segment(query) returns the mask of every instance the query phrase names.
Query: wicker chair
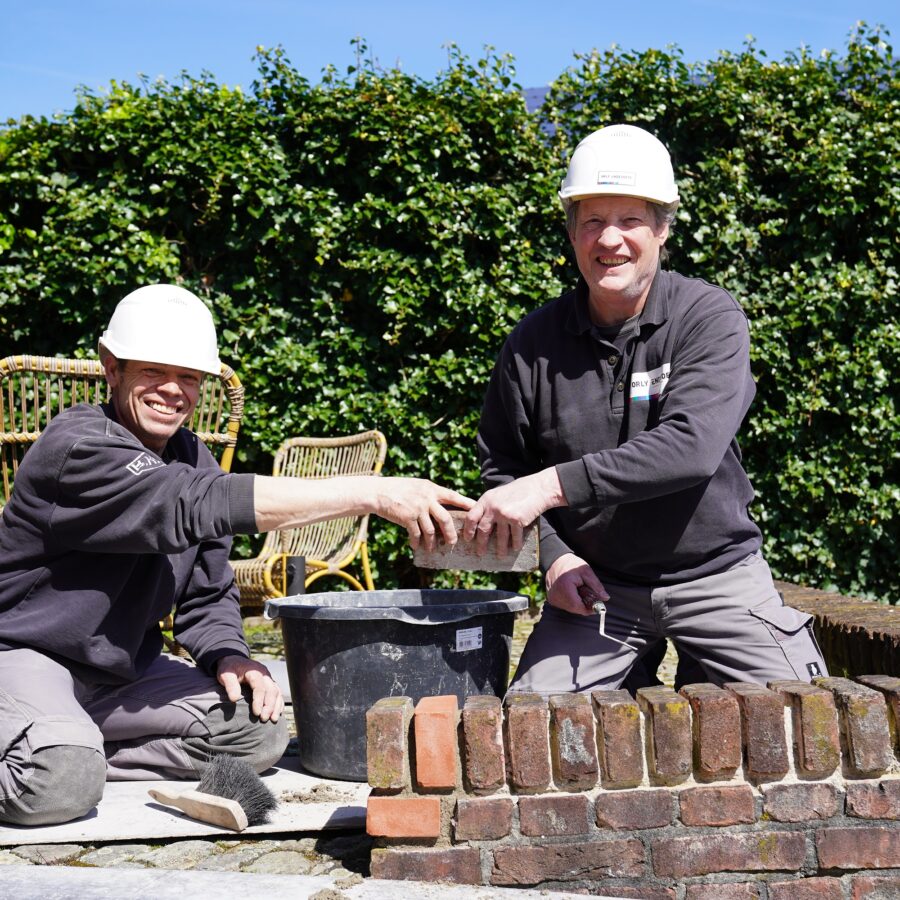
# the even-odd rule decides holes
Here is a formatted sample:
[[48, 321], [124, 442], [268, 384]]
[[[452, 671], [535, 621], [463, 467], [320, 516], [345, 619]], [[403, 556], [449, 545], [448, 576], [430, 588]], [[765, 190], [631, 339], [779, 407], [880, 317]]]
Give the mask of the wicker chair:
[[[329, 520], [289, 530], [268, 532], [258, 557], [253, 559], [232, 561], [245, 613], [259, 610], [267, 599], [287, 596], [288, 590], [288, 559], [302, 556], [305, 560], [304, 586], [308, 587], [322, 577], [333, 575], [346, 580], [355, 590], [374, 590], [367, 550], [368, 515]], [[388, 445], [382, 432], [373, 430], [346, 437], [317, 438], [299, 437], [286, 440], [278, 449], [273, 463], [273, 475], [317, 479], [343, 475], [373, 475], [381, 472]], [[358, 556], [362, 570], [362, 582], [345, 570]]]

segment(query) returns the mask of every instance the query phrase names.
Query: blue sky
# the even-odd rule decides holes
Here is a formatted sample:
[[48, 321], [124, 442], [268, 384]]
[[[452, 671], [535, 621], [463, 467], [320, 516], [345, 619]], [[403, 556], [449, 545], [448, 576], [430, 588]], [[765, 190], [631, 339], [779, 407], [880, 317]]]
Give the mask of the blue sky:
[[806, 44], [814, 54], [826, 49], [842, 51], [856, 20], [885, 25], [900, 42], [900, 5], [894, 0], [645, 0], [607, 4], [526, 0], [398, 0], [391, 2], [352, 0], [141, 0], [0, 0], [0, 122], [26, 114], [41, 116], [73, 108], [77, 84], [101, 91], [113, 80], [135, 82], [140, 74], [175, 79], [183, 69], [195, 75], [206, 69], [223, 83], [248, 87], [257, 71], [252, 59], [256, 46], [283, 46], [295, 67], [314, 83], [329, 62], [342, 70], [355, 61], [351, 38], [363, 36], [378, 63], [430, 79], [447, 65], [446, 43], [455, 42], [468, 55], [477, 59], [486, 43], [515, 56], [517, 79], [524, 87], [544, 86], [573, 62], [573, 53], [607, 48], [614, 43], [629, 51], [680, 45], [688, 62], [714, 58], [720, 50], [740, 51], [748, 35], [773, 59]]

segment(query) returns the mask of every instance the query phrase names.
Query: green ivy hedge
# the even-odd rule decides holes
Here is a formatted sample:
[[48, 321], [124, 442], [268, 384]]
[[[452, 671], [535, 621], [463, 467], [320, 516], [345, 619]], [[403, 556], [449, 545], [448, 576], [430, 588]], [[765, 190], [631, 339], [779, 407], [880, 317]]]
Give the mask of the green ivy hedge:
[[[266, 472], [277, 443], [290, 434], [344, 434], [376, 426], [389, 438], [387, 474], [422, 474], [478, 495], [474, 437], [485, 383], [503, 338], [523, 314], [557, 295], [575, 276], [555, 193], [573, 145], [587, 132], [614, 121], [631, 121], [655, 131], [672, 150], [684, 206], [669, 244], [674, 269], [724, 285], [750, 313], [759, 397], [741, 435], [770, 561], [780, 577], [895, 600], [900, 584], [894, 559], [900, 516], [897, 293], [899, 96], [897, 63], [881, 32], [859, 26], [844, 53], [813, 58], [802, 52], [771, 62], [752, 46], [702, 65], [686, 65], [677, 50], [585, 55], [555, 81], [539, 115], [527, 112], [510, 58], [491, 55], [474, 62], [452, 50], [449, 67], [430, 81], [364, 64], [343, 74], [329, 68], [318, 85], [302, 78], [279, 49], [259, 54], [259, 77], [249, 93], [222, 87], [210, 76], [112, 86], [107, 96], [79, 93], [74, 111], [51, 120], [26, 118], [0, 128], [0, 353], [90, 353], [117, 299], [140, 282], [177, 279], [209, 300], [220, 327], [223, 352], [247, 385], [248, 403], [236, 469]], [[415, 570], [399, 528], [375, 521], [373, 558], [380, 586], [419, 585], [436, 576]], [[520, 585], [518, 581], [443, 572], [436, 583]]]

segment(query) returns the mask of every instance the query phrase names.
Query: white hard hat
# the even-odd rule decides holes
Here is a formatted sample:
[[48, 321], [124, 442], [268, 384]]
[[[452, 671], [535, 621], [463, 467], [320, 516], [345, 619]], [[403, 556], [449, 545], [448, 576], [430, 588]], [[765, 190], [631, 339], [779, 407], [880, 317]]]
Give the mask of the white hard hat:
[[216, 331], [210, 311], [198, 297], [182, 287], [168, 284], [154, 284], [139, 288], [125, 296], [117, 305], [98, 344], [119, 359], [144, 361], [199, 370], [208, 373], [218, 375], [222, 369], [218, 356]]
[[590, 134], [579, 143], [572, 156], [558, 196], [566, 208], [572, 201], [586, 197], [610, 195], [635, 197], [661, 204], [675, 203], [678, 197], [670, 156], [665, 146], [654, 136], [639, 127], [624, 124], [608, 126]]

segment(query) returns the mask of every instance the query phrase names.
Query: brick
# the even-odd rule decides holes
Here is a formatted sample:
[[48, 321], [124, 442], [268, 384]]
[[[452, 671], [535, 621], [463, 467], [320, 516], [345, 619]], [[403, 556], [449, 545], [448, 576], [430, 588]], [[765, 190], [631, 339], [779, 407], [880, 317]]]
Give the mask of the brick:
[[366, 831], [370, 836], [393, 838], [438, 838], [441, 832], [441, 806], [439, 797], [393, 797], [370, 796], [367, 803]]
[[740, 766], [742, 757], [740, 711], [737, 701], [733, 694], [711, 684], [691, 684], [682, 688], [680, 692], [689, 702], [692, 713], [693, 766], [695, 778], [700, 781], [726, 780], [732, 777]]
[[758, 900], [761, 896], [759, 883], [754, 882], [694, 884], [686, 886], [684, 900]]
[[675, 785], [687, 779], [692, 771], [692, 736], [689, 703], [667, 686], [640, 688], [637, 692], [637, 702], [647, 718], [648, 772], [652, 783], [667, 785]]
[[871, 869], [900, 867], [900, 829], [893, 827], [821, 828], [816, 835], [816, 843], [820, 869]]
[[674, 800], [672, 792], [665, 790], [634, 790], [601, 793], [594, 804], [597, 826], [621, 830], [647, 829], [669, 826], [674, 822]]
[[505, 755], [502, 736], [503, 718], [501, 702], [499, 698], [491, 696], [471, 696], [466, 699], [462, 714], [466, 788], [477, 794], [490, 793], [504, 786], [506, 775]]
[[860, 676], [855, 679], [861, 684], [882, 693], [885, 699], [889, 715], [889, 721], [894, 749], [896, 753], [900, 756], [900, 678], [886, 675], [869, 675], [867, 676]]
[[661, 839], [652, 842], [653, 871], [658, 877], [675, 878], [704, 875], [720, 872], [752, 872], [756, 871], [799, 870], [803, 865], [806, 853], [806, 842], [803, 833], [767, 831], [737, 834], [709, 833], [687, 837]]
[[607, 788], [635, 787], [642, 782], [644, 771], [643, 748], [640, 729], [641, 719], [639, 707], [626, 690], [592, 692], [591, 696], [597, 723], [597, 745], [602, 784]]
[[499, 886], [518, 885], [536, 885], [543, 882], [590, 881], [614, 877], [642, 877], [645, 873], [645, 852], [643, 844], [639, 840], [615, 839], [604, 841], [582, 841], [575, 844], [558, 844], [501, 848], [494, 851], [490, 884]]
[[549, 713], [547, 704], [539, 694], [510, 694], [506, 701], [506, 743], [508, 748], [510, 785], [517, 793], [527, 794], [544, 792], [551, 784], [551, 772], [549, 746]]
[[514, 804], [512, 799], [507, 797], [473, 799], [461, 798], [457, 803], [454, 830], [455, 840], [462, 841], [498, 840], [511, 834]]
[[732, 682], [723, 686], [736, 696], [741, 710], [741, 726], [747, 778], [757, 782], [781, 779], [789, 770], [789, 761], [784, 723], [784, 700], [782, 695], [755, 683]]
[[367, 775], [369, 785], [374, 789], [397, 791], [407, 788], [410, 783], [408, 746], [409, 726], [413, 711], [413, 700], [407, 696], [379, 699], [366, 713], [367, 755]]
[[844, 741], [845, 761], [851, 774], [856, 777], [878, 777], [889, 769], [894, 759], [886, 701], [882, 693], [845, 678], [817, 678], [814, 683], [832, 692], [838, 712], [841, 732]]
[[657, 886], [650, 886], [638, 887], [618, 885], [614, 887], [599, 888], [592, 884], [590, 888], [591, 896], [607, 897], [616, 900], [623, 900], [633, 898], [637, 900], [676, 900], [677, 894], [676, 889]]
[[476, 848], [453, 848], [436, 850], [425, 850], [373, 849], [371, 856], [371, 874], [373, 878], [381, 879], [464, 884], [482, 884], [480, 853]]
[[457, 783], [458, 742], [457, 735], [458, 703], [456, 695], [423, 697], [415, 706], [413, 724], [415, 755], [415, 783], [419, 790], [444, 790], [453, 789]]
[[679, 793], [680, 814], [681, 820], [686, 826], [724, 826], [740, 824], [748, 824], [756, 821], [755, 800], [752, 790], [748, 784], [731, 786], [687, 788]]
[[900, 819], [900, 781], [895, 780], [872, 783], [847, 783], [846, 788], [846, 812], [848, 816], [869, 819]]
[[578, 693], [551, 696], [549, 701], [550, 715], [550, 746], [554, 780], [559, 790], [579, 791], [593, 788], [598, 778], [598, 765], [593, 712], [590, 698], [586, 695]]
[[769, 882], [768, 891], [769, 900], [843, 900], [844, 894], [840, 879], [823, 877], [810, 877], [786, 881]]
[[791, 711], [794, 740], [795, 767], [799, 775], [814, 778], [825, 778], [835, 771], [840, 763], [840, 741], [837, 710], [831, 693], [817, 686], [800, 681], [774, 681], [769, 684], [770, 689], [781, 693]]
[[520, 832], [525, 836], [538, 837], [587, 834], [590, 829], [589, 817], [591, 804], [585, 794], [557, 794], [551, 795], [522, 797], [519, 801]]
[[900, 876], [874, 876], [865, 875], [861, 876], [854, 876], [851, 880], [851, 887], [850, 894], [851, 900], [896, 900], [900, 895]]
[[801, 822], [813, 820], [825, 820], [837, 815], [839, 811], [837, 791], [833, 785], [828, 783], [803, 783], [799, 784], [772, 785], [763, 788], [763, 816], [771, 820], [781, 822]]

